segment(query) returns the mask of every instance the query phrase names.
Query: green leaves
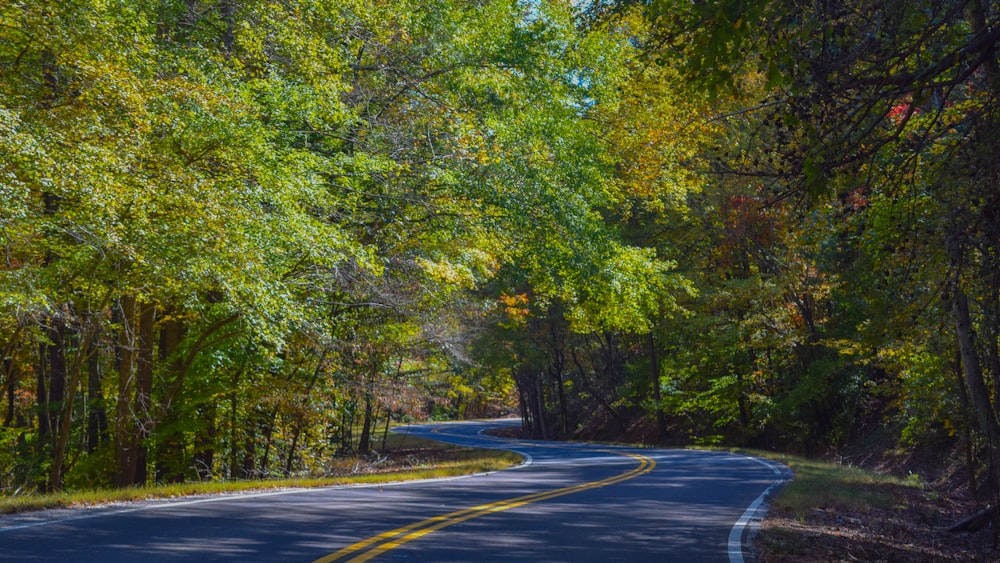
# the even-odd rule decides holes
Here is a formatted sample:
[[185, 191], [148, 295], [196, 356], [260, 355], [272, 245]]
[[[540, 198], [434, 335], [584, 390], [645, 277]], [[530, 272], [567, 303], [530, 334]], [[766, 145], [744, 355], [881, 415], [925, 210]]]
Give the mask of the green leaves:
[[[245, 437], [280, 435], [291, 468], [300, 436], [320, 453], [332, 439], [307, 423], [355, 417], [360, 404], [387, 409], [402, 403], [387, 390], [414, 389], [400, 373], [417, 373], [425, 389], [454, 387], [451, 401], [510, 389], [479, 372], [475, 386], [458, 377], [479, 359], [469, 355], [471, 336], [498, 319], [511, 347], [496, 353], [534, 366], [567, 343], [587, 352], [570, 370], [569, 347], [550, 377], [583, 404], [620, 388], [643, 389], [648, 375], [617, 381], [647, 333], [664, 343], [666, 329], [718, 289], [696, 273], [713, 265], [693, 260], [685, 231], [714, 212], [692, 204], [706, 185], [704, 148], [717, 141], [722, 128], [707, 119], [707, 94], [686, 92], [675, 69], [651, 65], [639, 49], [654, 40], [650, 28], [632, 14], [617, 25], [583, 25], [573, 2], [428, 2], [167, 0], [153, 4], [117, 1], [21, 3], [0, 8], [0, 231], [4, 251], [1, 327], [27, 320], [40, 329], [51, 311], [63, 311], [73, 328], [91, 327], [100, 346], [91, 352], [68, 338], [66, 356], [93, 357], [109, 397], [133, 370], [115, 357], [113, 343], [132, 337], [122, 302], [134, 302], [146, 313], [144, 361], [155, 363], [153, 396], [163, 418], [150, 422], [151, 441], [169, 450], [192, 434], [228, 450], [231, 475]], [[702, 70], [752, 42], [759, 4], [723, 3], [711, 17], [731, 28], [707, 44]], [[229, 401], [227, 440], [210, 436], [209, 420], [215, 401]], [[15, 355], [28, 365], [37, 358], [40, 339], [23, 339]], [[769, 300], [745, 326], [765, 325]], [[727, 394], [741, 386], [727, 378], [716, 386]], [[675, 4], [685, 18], [705, 7]], [[617, 396], [600, 407], [618, 417]], [[508, 319], [492, 318], [507, 298]], [[814, 178], [824, 177], [825, 162], [816, 161]], [[129, 415], [124, 392], [119, 417]], [[741, 69], [725, 67], [730, 81]]]
[[679, 315], [684, 312], [678, 303], [679, 298], [694, 295], [696, 291], [692, 284], [681, 275], [673, 271], [675, 264], [658, 260], [654, 250], [625, 247], [616, 247], [596, 277], [588, 277], [566, 313], [572, 330], [585, 333], [606, 330], [634, 334], [645, 334], [651, 331], [662, 319]]

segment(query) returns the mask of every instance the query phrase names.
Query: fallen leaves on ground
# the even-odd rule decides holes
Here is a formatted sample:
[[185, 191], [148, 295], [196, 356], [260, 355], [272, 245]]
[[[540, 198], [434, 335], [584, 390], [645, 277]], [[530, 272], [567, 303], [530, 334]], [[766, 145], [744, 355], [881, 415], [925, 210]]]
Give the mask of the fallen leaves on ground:
[[1000, 550], [996, 549], [994, 530], [990, 528], [974, 533], [949, 533], [947, 527], [977, 512], [982, 506], [968, 499], [909, 487], [897, 486], [893, 493], [898, 502], [890, 508], [869, 507], [851, 510], [840, 507], [816, 507], [803, 514], [795, 514], [773, 508], [762, 523], [754, 542], [755, 559], [761, 563], [850, 562], [854, 561], [915, 563], [932, 562], [983, 562], [1000, 560]]

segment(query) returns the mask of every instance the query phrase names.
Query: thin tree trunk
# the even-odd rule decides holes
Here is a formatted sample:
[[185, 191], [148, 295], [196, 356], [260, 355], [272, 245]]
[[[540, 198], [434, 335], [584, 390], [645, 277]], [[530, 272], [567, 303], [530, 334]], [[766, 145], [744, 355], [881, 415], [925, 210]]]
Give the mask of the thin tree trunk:
[[303, 416], [296, 417], [297, 418], [292, 440], [287, 456], [284, 470], [284, 474], [286, 477], [291, 474], [294, 457], [296, 451], [302, 428]]
[[977, 422], [984, 433], [991, 438], [996, 436], [996, 416], [990, 400], [989, 391], [984, 380], [975, 339], [967, 298], [964, 292], [955, 282], [951, 288], [953, 313], [955, 317], [955, 325], [958, 348], [966, 390]]
[[[155, 455], [156, 480], [160, 482], [177, 483], [184, 481], [186, 466], [186, 440], [184, 434], [177, 428], [182, 412], [177, 403], [183, 376], [183, 361], [178, 352], [183, 333], [183, 322], [164, 313], [165, 318], [159, 332], [159, 348], [157, 356], [162, 365], [166, 365], [167, 378], [171, 390], [155, 410], [157, 414], [156, 427], [165, 430], [157, 432], [157, 445]], [[201, 436], [195, 435], [195, 442], [199, 440]]]
[[87, 452], [92, 455], [106, 441], [108, 424], [102, 388], [102, 376], [100, 358], [98, 349], [92, 341], [90, 345], [89, 357], [87, 362], [88, 366], [87, 393], [88, 404], [87, 423]]
[[205, 430], [195, 434], [194, 441], [194, 460], [199, 479], [210, 479], [214, 471], [214, 467], [217, 406], [212, 403], [197, 408], [199, 418], [205, 422]]
[[242, 475], [244, 479], [250, 479], [255, 477], [256, 467], [256, 441], [252, 431], [245, 436], [243, 447], [243, 458], [241, 466]]
[[381, 447], [380, 449], [384, 451], [386, 448], [387, 440], [387, 436], [389, 432], [392, 415], [393, 411], [389, 408], [387, 408], [384, 428], [381, 443]]
[[373, 415], [373, 402], [371, 394], [372, 393], [366, 392], [365, 397], [365, 405], [363, 422], [361, 434], [359, 441], [359, 445], [358, 449], [359, 453], [368, 453], [370, 450], [370, 440]]
[[273, 444], [272, 439], [275, 426], [277, 422], [277, 408], [271, 410], [270, 421], [265, 421], [266, 425], [264, 432], [265, 441], [263, 454], [260, 466], [261, 468], [261, 472], [266, 474], [269, 469], [269, 457]]
[[14, 352], [17, 341], [24, 327], [18, 326], [14, 333], [10, 335], [2, 349], [0, 349], [0, 355], [3, 359], [4, 392], [6, 397], [6, 407], [3, 425], [9, 427], [13, 425], [15, 420], [15, 409], [16, 403], [15, 399], [17, 386], [20, 379], [20, 371], [18, 362], [14, 358]]
[[565, 372], [566, 362], [564, 346], [565, 341], [557, 325], [556, 321], [548, 322], [549, 328], [551, 355], [550, 372], [556, 384], [557, 397], [559, 412], [559, 427], [561, 435], [566, 438], [569, 434], [569, 422], [568, 409], [565, 392]]
[[43, 344], [38, 346], [38, 362], [33, 369], [36, 375], [35, 385], [36, 409], [38, 420], [38, 434], [39, 438], [38, 442], [40, 447], [44, 445], [51, 434], [51, 430], [49, 418], [47, 415], [48, 408], [47, 371], [47, 357], [45, 345]]
[[63, 402], [60, 418], [59, 431], [55, 438], [55, 442], [51, 480], [53, 490], [62, 490], [64, 460], [69, 441], [72, 423], [72, 417], [76, 393], [81, 383], [84, 363], [87, 362], [88, 355], [92, 350], [91, 343], [98, 328], [92, 327], [84, 332], [82, 340], [78, 343], [74, 359], [69, 369], [70, 381], [68, 387], [68, 392]]
[[537, 403], [538, 419], [538, 426], [541, 439], [545, 440], [549, 439], [549, 435], [545, 412], [544, 390], [542, 378], [536, 374], [534, 380], [536, 387], [535, 399]]
[[562, 368], [556, 368], [557, 395], [559, 403], [560, 415], [560, 429], [562, 437], [565, 438], [569, 436], [568, 411], [565, 395], [565, 387], [564, 374]]
[[148, 450], [147, 441], [152, 432], [153, 420], [151, 415], [154, 344], [155, 307], [150, 304], [145, 304], [140, 307], [138, 327], [138, 347], [136, 360], [136, 382], [135, 407], [136, 419], [139, 425], [137, 430], [135, 475], [133, 483], [137, 485], [144, 485], [147, 481], [147, 462]]
[[355, 418], [354, 413], [356, 409], [356, 401], [348, 401], [341, 413], [341, 422], [340, 426], [341, 432], [339, 454], [350, 453], [354, 451], [353, 438], [353, 427]]
[[[1000, 493], [1000, 485], [997, 478], [997, 471], [1000, 467], [1000, 449], [997, 440], [1000, 435], [1000, 430], [987, 386], [984, 380], [967, 298], [959, 283], [957, 272], [949, 287], [951, 295], [959, 357], [961, 361], [964, 384], [975, 419], [988, 442], [991, 482], [991, 488], [994, 494]], [[952, 265], [957, 271], [962, 263], [962, 250], [955, 234], [949, 234], [947, 241], [949, 254]]]
[[6, 356], [3, 361], [3, 368], [5, 376], [5, 384], [6, 406], [4, 420], [4, 426], [11, 427], [13, 424], [15, 416], [15, 394], [20, 374], [15, 361]]
[[611, 405], [604, 396], [602, 392], [594, 387], [589, 380], [575, 350], [571, 348], [571, 358], [580, 374], [580, 379], [581, 383], [595, 400], [610, 414], [617, 424], [622, 432], [627, 431], [627, 425], [622, 417]]
[[654, 333], [651, 331], [648, 336], [649, 355], [650, 361], [652, 395], [655, 406], [657, 440], [661, 442], [665, 440], [667, 434], [665, 414], [662, 407], [662, 397], [660, 381], [661, 369], [660, 359], [656, 345]]
[[121, 329], [118, 338], [118, 379], [115, 430], [115, 457], [116, 463], [115, 484], [119, 487], [131, 486], [135, 481], [135, 425], [133, 421], [132, 402], [135, 379], [134, 375], [136, 334], [135, 329], [135, 296], [127, 295], [120, 298], [119, 309]]
[[41, 344], [39, 348], [40, 366], [37, 382], [37, 402], [39, 414], [39, 446], [42, 450], [43, 455], [47, 455], [53, 461], [44, 491], [57, 490], [61, 487], [61, 461], [58, 449], [58, 433], [61, 429], [61, 416], [66, 383], [65, 338], [65, 327], [63, 321], [52, 315], [48, 320], [45, 331], [48, 342]]
[[968, 395], [964, 382], [962, 371], [961, 359], [957, 351], [956, 354], [953, 371], [956, 378], [957, 387], [959, 394], [962, 411], [962, 433], [965, 444], [965, 449], [967, 473], [969, 484], [969, 490], [974, 497], [977, 493], [977, 488], [976, 470], [973, 441], [971, 413]]
[[45, 409], [42, 415], [46, 420], [45, 424], [51, 434], [51, 456], [52, 463], [49, 476], [48, 491], [60, 491], [62, 486], [62, 460], [64, 444], [61, 439], [62, 431], [62, 416], [64, 403], [66, 399], [66, 379], [67, 375], [66, 356], [66, 333], [65, 326], [62, 320], [51, 317], [46, 332], [50, 342], [45, 345], [48, 382], [48, 395], [45, 401]]
[[233, 375], [230, 391], [229, 432], [229, 452], [228, 475], [230, 479], [235, 479], [237, 475], [238, 458], [237, 437], [238, 415], [239, 383], [242, 374], [242, 370], [237, 370]]
[[235, 0], [221, 0], [220, 5], [220, 13], [224, 27], [223, 34], [223, 44], [224, 54], [227, 59], [231, 56], [234, 50], [235, 38]]
[[62, 408], [65, 397], [67, 372], [66, 357], [66, 327], [62, 320], [53, 317], [49, 319], [50, 326], [45, 330], [50, 341], [46, 346], [46, 361], [48, 380], [48, 395], [45, 404], [44, 416], [47, 418], [46, 427], [54, 433], [60, 426]]
[[526, 385], [523, 380], [523, 376], [514, 375], [515, 383], [518, 394], [519, 405], [522, 421], [522, 433], [525, 435], [531, 435], [533, 427], [532, 416], [532, 402], [529, 397]]

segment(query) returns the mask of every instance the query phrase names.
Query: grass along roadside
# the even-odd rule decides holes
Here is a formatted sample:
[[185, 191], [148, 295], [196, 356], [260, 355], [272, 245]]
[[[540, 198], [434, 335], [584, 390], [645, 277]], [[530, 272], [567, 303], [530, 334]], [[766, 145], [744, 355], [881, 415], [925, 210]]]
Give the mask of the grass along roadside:
[[377, 455], [340, 458], [327, 471], [326, 475], [277, 479], [193, 482], [114, 489], [87, 490], [0, 497], [0, 514], [12, 514], [51, 508], [81, 507], [124, 502], [234, 493], [289, 488], [308, 488], [356, 484], [373, 484], [432, 478], [448, 477], [499, 470], [516, 465], [522, 461], [521, 456], [510, 451], [464, 448], [445, 445], [413, 436], [405, 436], [395, 441], [394, 447]]
[[890, 508], [898, 502], [898, 492], [907, 489], [921, 492], [924, 488], [917, 475], [904, 479], [867, 470], [858, 467], [802, 458], [755, 451], [753, 455], [779, 461], [793, 470], [794, 477], [769, 504], [775, 509], [802, 518], [811, 510], [835, 507], [851, 510], [857, 510], [869, 507]]
[[754, 540], [755, 559], [762, 563], [799, 563], [821, 561], [897, 561], [901, 562], [984, 561], [997, 554], [991, 547], [992, 531], [975, 534], [956, 534], [947, 532], [948, 526], [975, 512], [976, 503], [944, 487], [939, 489], [922, 483], [916, 476], [901, 478], [838, 464], [761, 452], [746, 452], [785, 463], [794, 471], [794, 477], [770, 502], [770, 508]]

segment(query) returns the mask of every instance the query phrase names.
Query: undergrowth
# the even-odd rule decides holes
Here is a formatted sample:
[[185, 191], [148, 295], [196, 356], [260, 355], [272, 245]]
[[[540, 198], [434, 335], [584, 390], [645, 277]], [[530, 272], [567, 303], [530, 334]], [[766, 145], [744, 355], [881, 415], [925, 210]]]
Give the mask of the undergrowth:
[[249, 480], [225, 480], [154, 485], [116, 489], [87, 490], [28, 494], [0, 498], [0, 514], [10, 514], [50, 508], [76, 507], [157, 499], [165, 499], [199, 495], [209, 495], [292, 488], [310, 488], [362, 484], [371, 484], [446, 477], [493, 471], [510, 467], [521, 462], [521, 456], [509, 451], [443, 447], [439, 444], [410, 437], [407, 450], [401, 455], [378, 458], [374, 463], [368, 458], [343, 458], [325, 475], [275, 479]]

